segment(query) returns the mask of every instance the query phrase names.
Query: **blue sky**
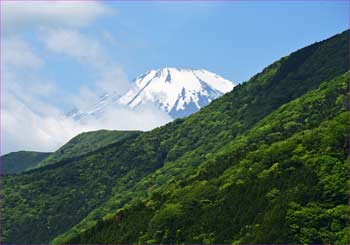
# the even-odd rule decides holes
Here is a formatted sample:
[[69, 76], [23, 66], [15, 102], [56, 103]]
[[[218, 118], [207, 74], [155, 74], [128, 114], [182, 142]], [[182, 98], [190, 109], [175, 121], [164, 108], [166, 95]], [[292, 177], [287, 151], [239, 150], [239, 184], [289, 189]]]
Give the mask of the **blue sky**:
[[225, 2], [186, 3], [182, 2], [145, 3], [137, 3], [131, 2], [122, 4], [114, 3], [109, 3], [118, 13], [113, 19], [107, 18], [96, 22], [96, 28], [100, 26], [111, 31], [120, 42], [120, 46], [111, 50], [115, 58], [121, 60], [131, 78], [149, 69], [165, 66], [174, 66], [204, 68], [220, 74], [229, 79], [240, 82], [246, 80], [267, 65], [297, 49], [335, 34], [346, 29], [349, 7], [347, 2], [275, 2]]
[[[189, 68], [202, 68], [207, 69], [235, 82], [243, 82], [277, 59], [314, 42], [327, 38], [346, 29], [349, 6], [349, 2], [341, 1], [304, 2], [300, 1], [290, 2], [276, 1], [254, 2], [229, 1], [217, 2], [129, 2], [107, 1], [103, 3], [111, 10], [109, 14], [97, 16], [95, 21], [90, 24], [79, 29], [81, 33], [99, 41], [108, 54], [108, 58], [121, 67], [130, 80], [150, 69], [160, 68], [165, 66]], [[70, 92], [76, 92], [82, 84], [92, 84], [96, 78], [96, 74], [87, 70], [86, 66], [78, 63], [73, 59], [63, 55], [54, 55], [50, 53], [42, 53], [46, 58], [46, 65], [41, 74], [46, 78], [57, 80], [59, 85]], [[21, 33], [33, 46], [38, 51], [42, 51], [42, 44], [34, 34], [38, 32], [37, 25], [29, 26]]]
[[[24, 149], [39, 150], [54, 150], [72, 136], [82, 131], [100, 129], [101, 125], [90, 128], [84, 128], [63, 120], [61, 115], [74, 107], [89, 108], [102, 93], [115, 90], [123, 94], [132, 79], [148, 70], [164, 67], [193, 68], [206, 69], [235, 82], [245, 81], [268, 65], [280, 58], [298, 49], [341, 32], [349, 27], [349, 1], [246, 1], [207, 1], [203, 2], [165, 1], [84, 1], [1, 1], [1, 12], [2, 72], [1, 76], [2, 90], [2, 141], [5, 146], [4, 152]], [[125, 114], [123, 120], [136, 117], [131, 114]], [[139, 121], [148, 121], [146, 116]], [[111, 129], [125, 129], [116, 126]], [[120, 122], [120, 117], [113, 121]]]

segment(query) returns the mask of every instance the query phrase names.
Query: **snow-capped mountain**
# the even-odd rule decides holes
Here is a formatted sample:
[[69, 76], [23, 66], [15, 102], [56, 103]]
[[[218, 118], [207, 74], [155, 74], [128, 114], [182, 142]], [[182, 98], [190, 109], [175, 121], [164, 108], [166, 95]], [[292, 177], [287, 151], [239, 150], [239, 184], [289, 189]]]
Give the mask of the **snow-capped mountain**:
[[181, 69], [173, 68], [161, 68], [163, 69], [149, 71], [143, 75], [136, 78], [134, 82], [134, 86], [123, 96], [119, 100], [122, 104], [130, 106], [132, 109], [146, 103], [155, 103], [161, 110], [165, 111], [173, 118], [183, 117], [191, 114], [199, 110], [199, 109], [225, 93], [231, 91], [235, 85], [234, 83], [206, 70]]
[[89, 116], [99, 117], [107, 106], [122, 105], [135, 109], [143, 105], [152, 104], [169, 114], [173, 119], [177, 118], [187, 116], [195, 112], [215, 99], [232, 90], [236, 84], [216, 74], [205, 70], [169, 68], [164, 68], [156, 70], [151, 70], [140, 76], [134, 80], [130, 89], [123, 96], [118, 96], [115, 92], [101, 96], [97, 104], [91, 110], [87, 111], [74, 110], [68, 115], [77, 120], [81, 120]]

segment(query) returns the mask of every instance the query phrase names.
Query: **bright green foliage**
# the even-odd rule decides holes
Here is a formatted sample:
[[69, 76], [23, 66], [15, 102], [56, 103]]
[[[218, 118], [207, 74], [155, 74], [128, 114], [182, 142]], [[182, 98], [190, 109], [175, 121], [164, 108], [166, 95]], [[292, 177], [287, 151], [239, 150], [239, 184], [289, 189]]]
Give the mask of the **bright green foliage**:
[[[152, 131], [133, 135], [116, 143], [79, 157], [62, 161], [55, 164], [16, 176], [8, 176], [4, 178], [3, 235], [7, 243], [40, 243], [52, 241], [56, 243], [291, 243], [329, 241], [333, 243], [346, 241], [346, 225], [343, 212], [347, 212], [346, 201], [347, 180], [346, 175], [348, 150], [345, 137], [348, 131], [349, 114], [345, 112], [348, 99], [346, 84], [348, 80], [349, 56], [348, 51], [349, 33], [346, 32], [300, 50], [276, 62], [244, 84], [238, 86], [230, 93], [217, 100], [188, 118], [180, 119]], [[327, 214], [319, 220], [317, 214], [323, 211]], [[299, 218], [307, 221], [301, 223]]]
[[[113, 180], [118, 176], [122, 176], [130, 169], [135, 169], [135, 165], [127, 165], [122, 163], [129, 161], [119, 161], [118, 158], [121, 154], [121, 159], [129, 153], [118, 152], [113, 150], [128, 141], [138, 136], [141, 132], [108, 132], [119, 137], [113, 137], [116, 142], [110, 145], [105, 151], [103, 147], [91, 152], [82, 155], [78, 154], [74, 157], [65, 159], [58, 162], [35, 169], [24, 172], [22, 175], [4, 176], [3, 181], [3, 194], [6, 199], [2, 215], [3, 221], [2, 226], [4, 231], [2, 236], [12, 242], [14, 235], [19, 243], [27, 243], [28, 240], [38, 241], [44, 239], [47, 241], [53, 236], [65, 231], [66, 228], [78, 222], [91, 211], [103, 202], [110, 193], [112, 187], [117, 183]], [[80, 148], [77, 142], [71, 147]], [[93, 132], [89, 135], [98, 135], [98, 132]], [[73, 156], [74, 152], [68, 151]], [[87, 135], [83, 133], [83, 138]], [[81, 138], [81, 135], [75, 138]], [[84, 150], [84, 143], [82, 147]]]
[[2, 166], [1, 173], [2, 175], [6, 174], [10, 174], [19, 173], [27, 170], [34, 167], [35, 166], [41, 161], [50, 155], [50, 153], [35, 152], [27, 151], [18, 151], [20, 152], [15, 152], [7, 154], [1, 156], [1, 168]]

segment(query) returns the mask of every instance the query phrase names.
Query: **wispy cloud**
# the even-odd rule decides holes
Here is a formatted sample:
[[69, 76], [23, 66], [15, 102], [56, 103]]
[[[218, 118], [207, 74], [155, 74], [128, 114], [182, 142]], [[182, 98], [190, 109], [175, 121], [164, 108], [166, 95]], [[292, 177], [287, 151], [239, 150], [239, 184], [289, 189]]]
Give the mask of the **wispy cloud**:
[[92, 65], [95, 69], [102, 69], [107, 63], [105, 50], [102, 47], [101, 43], [98, 41], [88, 37], [76, 30], [70, 29], [65, 29], [61, 28], [59, 29], [50, 29], [45, 31], [41, 33], [41, 38], [44, 43], [46, 48], [51, 51], [60, 54], [69, 56], [76, 59], [81, 63], [88, 64]]
[[45, 26], [54, 26], [77, 27], [86, 26], [90, 24], [100, 16], [103, 16], [116, 13], [113, 12], [103, 4], [97, 1], [90, 1], [86, 2], [80, 1], [17, 1], [13, 2], [9, 1], [1, 2], [2, 6], [2, 22], [5, 32], [15, 32], [20, 31], [26, 28], [29, 28]]
[[49, 29], [41, 32], [41, 39], [48, 50], [55, 53], [65, 55], [74, 59], [80, 63], [88, 66], [93, 69], [97, 76], [96, 86], [104, 92], [108, 92], [115, 91], [121, 94], [125, 92], [129, 88], [129, 84], [127, 76], [120, 65], [112, 61], [104, 47], [101, 40], [87, 36], [77, 30], [59, 28], [61, 29]]
[[8, 66], [16, 67], [21, 68], [40, 68], [43, 64], [43, 60], [38, 56], [34, 52], [30, 46], [25, 42], [19, 38], [13, 37], [2, 40], [2, 58], [4, 63]]

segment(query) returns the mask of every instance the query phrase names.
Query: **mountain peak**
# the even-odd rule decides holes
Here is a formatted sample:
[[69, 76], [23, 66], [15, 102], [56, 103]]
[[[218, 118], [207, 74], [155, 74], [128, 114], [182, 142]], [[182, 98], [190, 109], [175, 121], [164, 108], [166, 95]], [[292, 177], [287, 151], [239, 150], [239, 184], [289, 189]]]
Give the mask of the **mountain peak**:
[[146, 104], [152, 104], [169, 114], [173, 119], [187, 116], [197, 111], [204, 106], [210, 103], [211, 101], [232, 90], [236, 84], [216, 74], [203, 69], [195, 69], [168, 67], [164, 67], [159, 69], [150, 70], [139, 76], [134, 79], [130, 89], [125, 94], [121, 96], [114, 92], [104, 94], [100, 96], [98, 102], [88, 110], [83, 110], [75, 109], [68, 113], [67, 116], [82, 122], [86, 121], [91, 117], [97, 118], [103, 115], [106, 108], [110, 106], [121, 105], [127, 106], [133, 109]]
[[231, 91], [236, 84], [216, 74], [203, 69], [186, 69], [170, 67], [165, 67], [155, 70], [150, 70], [135, 79], [131, 89], [126, 94], [119, 99], [120, 103], [135, 108], [143, 104], [150, 103], [155, 103], [159, 108], [168, 113], [174, 118], [186, 116], [191, 114], [225, 93]]

